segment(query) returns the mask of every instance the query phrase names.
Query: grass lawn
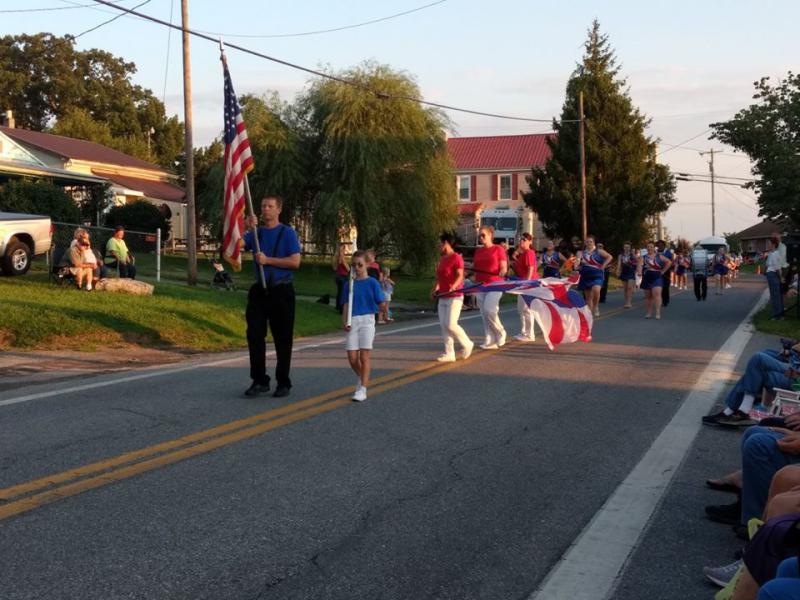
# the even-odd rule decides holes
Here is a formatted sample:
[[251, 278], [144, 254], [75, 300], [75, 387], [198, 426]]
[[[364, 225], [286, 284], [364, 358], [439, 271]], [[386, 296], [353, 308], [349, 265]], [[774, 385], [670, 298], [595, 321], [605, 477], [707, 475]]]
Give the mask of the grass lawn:
[[771, 308], [769, 305], [754, 316], [753, 322], [757, 330], [770, 334], [777, 335], [785, 338], [800, 339], [800, 319], [797, 318], [797, 312], [795, 304], [795, 299], [791, 299], [787, 302], [786, 307], [791, 306], [791, 309], [785, 313], [783, 321], [770, 321], [771, 313]]
[[[102, 347], [127, 344], [201, 351], [237, 349], [246, 346], [244, 314], [246, 299], [246, 291], [228, 292], [213, 290], [203, 284], [192, 289], [184, 285], [163, 281], [157, 285], [153, 297], [140, 297], [123, 294], [79, 291], [68, 286], [61, 287], [48, 283], [44, 265], [35, 264], [35, 268], [23, 277], [0, 277], [0, 305], [3, 309], [0, 324], [0, 349], [72, 349], [95, 350]], [[341, 326], [341, 318], [331, 307], [305, 301], [298, 301], [294, 335], [300, 337], [338, 330]]]

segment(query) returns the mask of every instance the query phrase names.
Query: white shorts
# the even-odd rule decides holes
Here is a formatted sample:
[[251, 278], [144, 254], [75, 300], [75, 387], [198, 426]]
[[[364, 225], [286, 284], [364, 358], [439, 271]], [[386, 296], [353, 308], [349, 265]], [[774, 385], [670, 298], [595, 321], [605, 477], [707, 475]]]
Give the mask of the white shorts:
[[346, 351], [365, 350], [372, 350], [375, 333], [375, 317], [373, 314], [352, 316], [351, 328], [346, 337]]

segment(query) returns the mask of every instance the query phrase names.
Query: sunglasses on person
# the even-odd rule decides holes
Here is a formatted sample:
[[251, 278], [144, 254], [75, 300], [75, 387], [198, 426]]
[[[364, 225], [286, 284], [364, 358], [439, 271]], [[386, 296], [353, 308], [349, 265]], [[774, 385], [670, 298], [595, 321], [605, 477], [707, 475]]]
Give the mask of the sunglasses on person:
[[365, 263], [361, 262], [355, 262], [352, 264], [356, 267], [364, 267], [365, 265]]
[[486, 237], [486, 235], [482, 233], [478, 235], [479, 239], [485, 239]]

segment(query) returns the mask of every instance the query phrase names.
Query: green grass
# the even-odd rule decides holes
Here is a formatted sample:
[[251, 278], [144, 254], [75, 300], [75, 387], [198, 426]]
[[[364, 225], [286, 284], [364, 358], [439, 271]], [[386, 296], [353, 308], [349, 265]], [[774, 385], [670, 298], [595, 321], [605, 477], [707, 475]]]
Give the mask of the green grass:
[[[74, 349], [93, 350], [114, 345], [136, 344], [145, 346], [203, 351], [237, 349], [245, 346], [245, 330], [244, 313], [246, 302], [246, 291], [226, 292], [213, 290], [206, 286], [191, 287], [167, 282], [158, 283], [153, 296], [141, 297], [115, 293], [81, 292], [69, 286], [60, 287], [49, 283], [45, 272], [38, 266], [23, 277], [0, 277], [0, 305], [3, 311], [0, 326], [0, 349]], [[331, 307], [305, 301], [298, 301], [294, 335], [300, 337], [333, 331], [341, 328], [341, 318]]]
[[792, 308], [784, 315], [784, 319], [780, 321], [773, 321], [769, 320], [772, 313], [771, 308], [769, 305], [757, 313], [753, 318], [753, 322], [757, 330], [766, 333], [780, 336], [785, 338], [800, 339], [800, 319], [797, 318], [797, 312], [795, 304], [795, 299], [790, 299], [785, 306]]

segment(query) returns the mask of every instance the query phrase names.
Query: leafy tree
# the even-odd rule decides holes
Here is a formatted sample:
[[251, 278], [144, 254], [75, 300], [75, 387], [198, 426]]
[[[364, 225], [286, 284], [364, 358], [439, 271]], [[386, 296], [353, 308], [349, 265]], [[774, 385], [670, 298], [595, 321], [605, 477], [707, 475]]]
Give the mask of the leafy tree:
[[[57, 133], [105, 144], [143, 159], [154, 161], [168, 169], [174, 168], [174, 162], [183, 145], [183, 127], [176, 117], [166, 118], [163, 104], [151, 91], [134, 84], [131, 79], [136, 71], [135, 65], [99, 49], [77, 51], [70, 37], [58, 37], [48, 33], [0, 37], [0, 107], [13, 109], [19, 126], [43, 132], [54, 126]], [[148, 151], [147, 136], [151, 128], [155, 131]]]
[[[128, 229], [146, 232], [155, 232], [157, 228], [161, 229], [162, 240], [166, 240], [169, 236], [171, 223], [158, 207], [144, 199], [113, 207], [108, 213], [105, 220], [105, 225], [112, 228], [121, 225]], [[132, 236], [126, 241], [130, 248], [140, 250], [154, 248], [151, 242], [145, 243], [137, 238]]]
[[[430, 264], [435, 256], [435, 237], [441, 230], [453, 227], [455, 216], [452, 199], [453, 177], [443, 130], [447, 124], [446, 117], [438, 110], [424, 109], [417, 103], [396, 97], [420, 98], [418, 86], [408, 75], [390, 70], [388, 66], [368, 62], [338, 75], [360, 85], [356, 87], [329, 80], [314, 80], [305, 98], [300, 100], [299, 113], [305, 114], [310, 130], [307, 143], [318, 148], [316, 177], [319, 190], [314, 195], [312, 208], [316, 235], [323, 241], [335, 240], [351, 224], [357, 226], [359, 247], [374, 247], [378, 251], [390, 244], [395, 245], [404, 261], [417, 271]], [[380, 95], [368, 92], [364, 88], [381, 91]]]
[[737, 232], [727, 232], [723, 234], [730, 251], [738, 253], [742, 252], [742, 247], [741, 240]]
[[624, 240], [629, 239], [635, 243], [643, 242], [647, 236], [647, 218], [666, 210], [674, 200], [675, 184], [667, 166], [657, 163], [655, 159], [655, 141], [644, 134], [648, 121], [633, 104], [626, 88], [626, 80], [619, 77], [620, 68], [606, 36], [600, 33], [600, 24], [595, 19], [589, 31], [583, 58], [568, 81], [560, 120], [554, 120], [553, 125], [556, 135], [547, 140], [551, 155], [544, 168], [534, 168], [528, 179], [531, 190], [523, 199], [538, 214], [548, 235], [565, 238], [581, 234], [582, 228], [579, 148], [579, 92], [584, 94], [587, 213], [588, 230], [613, 251], [619, 251]]
[[80, 219], [80, 211], [74, 200], [60, 187], [46, 181], [12, 180], [0, 186], [0, 211], [45, 215], [56, 221], [71, 223], [78, 223]]
[[760, 208], [759, 215], [774, 220], [788, 219], [796, 227], [800, 227], [800, 147], [800, 75], [789, 72], [786, 77], [773, 86], [767, 77], [755, 82], [754, 104], [741, 110], [729, 121], [711, 124], [714, 131], [713, 137], [746, 153], [754, 163], [753, 172], [757, 180], [747, 185], [756, 191]]

